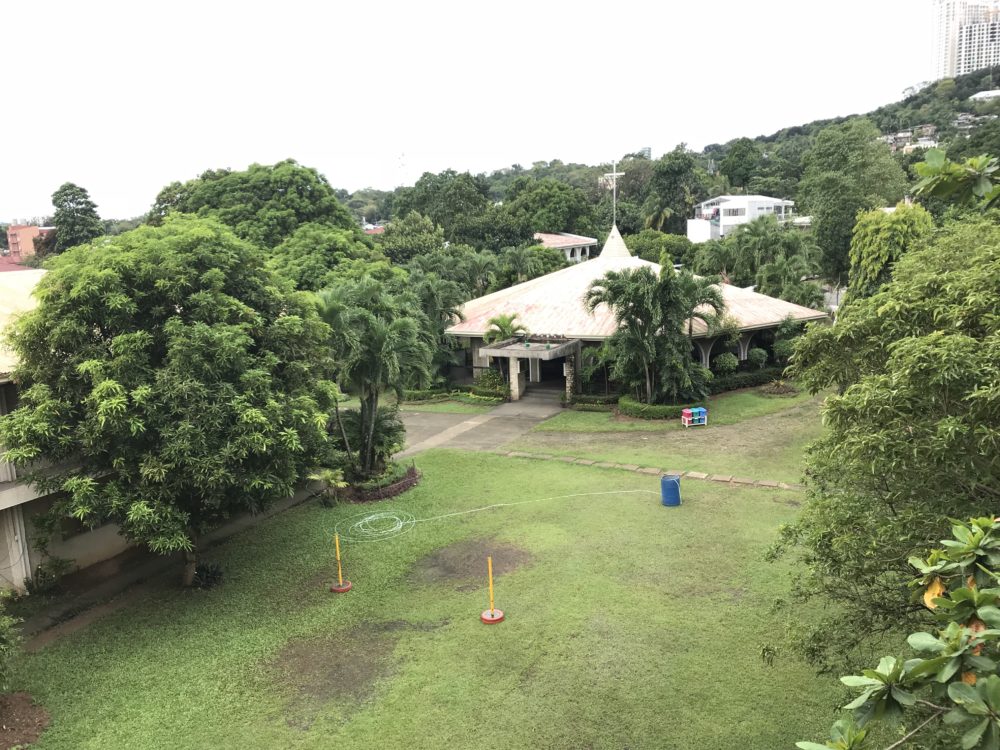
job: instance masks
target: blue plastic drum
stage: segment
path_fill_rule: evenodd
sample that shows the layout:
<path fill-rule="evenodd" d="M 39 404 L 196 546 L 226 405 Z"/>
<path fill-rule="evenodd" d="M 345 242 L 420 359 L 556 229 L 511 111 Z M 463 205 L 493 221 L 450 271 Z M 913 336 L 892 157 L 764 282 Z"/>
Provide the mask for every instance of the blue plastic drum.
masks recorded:
<path fill-rule="evenodd" d="M 662 505 L 670 507 L 675 507 L 681 505 L 680 476 L 668 475 L 661 477 L 661 493 Z"/>

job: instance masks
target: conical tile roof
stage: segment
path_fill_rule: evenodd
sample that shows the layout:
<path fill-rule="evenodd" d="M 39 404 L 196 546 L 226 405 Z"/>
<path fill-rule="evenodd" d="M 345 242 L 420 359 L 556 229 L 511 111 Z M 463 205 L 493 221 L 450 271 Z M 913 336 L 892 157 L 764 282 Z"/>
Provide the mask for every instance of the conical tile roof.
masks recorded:
<path fill-rule="evenodd" d="M 624 258 L 632 256 L 616 225 L 613 226 L 599 256 L 601 258 Z"/>

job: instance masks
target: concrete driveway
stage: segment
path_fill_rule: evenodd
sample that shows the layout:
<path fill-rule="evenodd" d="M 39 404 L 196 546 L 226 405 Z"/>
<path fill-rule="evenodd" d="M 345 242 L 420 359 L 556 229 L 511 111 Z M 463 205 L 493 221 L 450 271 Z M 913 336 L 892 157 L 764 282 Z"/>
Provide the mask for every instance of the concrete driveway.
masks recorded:
<path fill-rule="evenodd" d="M 557 396 L 554 400 L 548 394 L 534 395 L 529 393 L 520 401 L 501 404 L 487 413 L 478 415 L 446 414 L 412 411 L 404 412 L 402 416 L 407 430 L 407 447 L 396 458 L 404 458 L 428 449 L 440 447 L 479 451 L 493 450 L 524 435 L 540 422 L 558 413 L 562 409 Z"/>

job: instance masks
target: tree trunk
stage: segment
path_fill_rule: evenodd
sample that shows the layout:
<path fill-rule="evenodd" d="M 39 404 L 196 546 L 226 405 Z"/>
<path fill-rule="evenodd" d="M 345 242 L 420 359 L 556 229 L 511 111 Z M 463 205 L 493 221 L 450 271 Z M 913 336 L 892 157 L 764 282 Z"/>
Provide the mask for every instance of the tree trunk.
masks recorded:
<path fill-rule="evenodd" d="M 378 397 L 377 393 L 362 401 L 362 446 L 363 454 L 361 458 L 362 472 L 367 478 L 372 473 L 374 460 L 373 452 L 373 443 L 378 406 Z"/>
<path fill-rule="evenodd" d="M 196 543 L 192 534 L 192 548 L 184 551 L 184 564 L 182 578 L 182 586 L 189 587 L 193 585 L 198 561 L 198 552 Z"/>
<path fill-rule="evenodd" d="M 650 368 L 648 363 L 645 367 L 646 393 L 646 403 L 650 404 L 654 403 L 652 402 L 653 388 L 651 379 Z"/>
<path fill-rule="evenodd" d="M 335 400 L 334 404 L 335 410 L 335 417 L 339 426 L 342 438 L 344 442 L 348 459 L 352 467 L 357 471 L 358 467 L 356 462 L 343 424 L 340 417 L 339 406 L 339 402 Z"/>

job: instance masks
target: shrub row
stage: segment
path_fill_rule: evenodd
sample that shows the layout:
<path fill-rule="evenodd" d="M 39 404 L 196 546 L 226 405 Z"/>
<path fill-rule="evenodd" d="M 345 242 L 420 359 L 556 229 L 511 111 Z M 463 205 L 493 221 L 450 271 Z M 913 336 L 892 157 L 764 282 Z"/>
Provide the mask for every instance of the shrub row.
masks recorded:
<path fill-rule="evenodd" d="M 585 412 L 612 412 L 615 408 L 615 404 L 589 403 L 577 403 L 575 402 L 568 405 L 571 410 Z"/>
<path fill-rule="evenodd" d="M 448 399 L 449 395 L 445 389 L 439 388 L 434 389 L 418 390 L 404 390 L 403 395 L 403 400 L 407 402 L 418 402 Z"/>
<path fill-rule="evenodd" d="M 775 366 L 758 370 L 738 372 L 733 374 L 713 378 L 708 384 L 709 392 L 713 395 L 733 390 L 758 386 L 766 384 L 782 376 L 783 368 Z"/>
<path fill-rule="evenodd" d="M 650 420 L 673 419 L 679 418 L 683 409 L 691 407 L 687 405 L 663 405 L 642 403 L 627 395 L 622 395 L 618 402 L 618 410 L 623 414 L 630 417 Z"/>
<path fill-rule="evenodd" d="M 618 403 L 620 397 L 619 394 L 603 395 L 577 394 L 573 396 L 572 403 L 575 404 L 613 405 Z"/>

